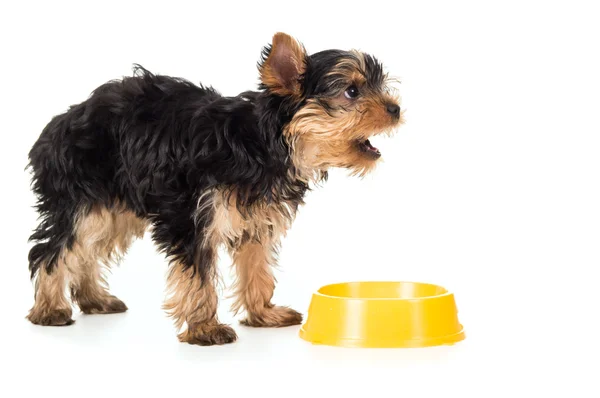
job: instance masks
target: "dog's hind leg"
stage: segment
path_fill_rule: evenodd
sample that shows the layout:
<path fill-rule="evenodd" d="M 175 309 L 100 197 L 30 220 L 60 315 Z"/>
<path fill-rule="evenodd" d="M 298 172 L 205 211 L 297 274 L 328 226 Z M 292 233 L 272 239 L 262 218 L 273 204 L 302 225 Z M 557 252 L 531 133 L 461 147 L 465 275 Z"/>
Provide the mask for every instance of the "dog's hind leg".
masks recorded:
<path fill-rule="evenodd" d="M 36 273 L 35 284 L 35 303 L 27 317 L 32 323 L 45 326 L 63 326 L 70 325 L 74 322 L 72 318 L 72 306 L 66 295 L 66 290 L 68 279 L 68 272 L 63 261 L 58 260 L 50 270 L 43 264 Z"/>
<path fill-rule="evenodd" d="M 109 209 L 103 206 L 96 206 L 80 214 L 76 223 L 75 232 L 75 240 L 71 249 L 64 254 L 64 261 L 72 276 L 70 285 L 72 298 L 78 305 L 84 314 L 102 314 L 123 312 L 128 309 L 123 302 L 109 293 L 104 273 L 111 263 L 117 262 L 126 251 L 134 238 L 143 236 L 146 226 L 144 221 L 136 217 L 132 212 L 115 205 Z"/>
<path fill-rule="evenodd" d="M 29 239 L 35 243 L 29 253 L 29 268 L 31 272 L 31 277 L 35 279 L 35 292 L 34 296 L 35 302 L 27 317 L 32 323 L 47 326 L 62 326 L 72 324 L 72 306 L 66 292 L 70 274 L 65 264 L 63 254 L 69 243 L 69 238 L 72 234 L 74 215 L 73 207 L 69 207 L 63 203 L 61 207 L 55 206 L 51 203 L 40 201 L 39 207 L 42 220 Z"/>

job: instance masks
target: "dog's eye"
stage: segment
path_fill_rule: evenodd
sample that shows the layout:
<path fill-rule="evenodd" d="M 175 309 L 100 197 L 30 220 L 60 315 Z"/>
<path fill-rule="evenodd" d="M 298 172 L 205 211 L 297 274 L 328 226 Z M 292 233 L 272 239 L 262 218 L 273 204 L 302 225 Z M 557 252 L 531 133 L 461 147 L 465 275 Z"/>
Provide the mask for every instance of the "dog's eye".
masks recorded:
<path fill-rule="evenodd" d="M 345 92 L 344 94 L 346 98 L 351 99 L 358 97 L 359 93 L 358 89 L 356 86 L 352 85 L 353 86 L 348 87 Z"/>

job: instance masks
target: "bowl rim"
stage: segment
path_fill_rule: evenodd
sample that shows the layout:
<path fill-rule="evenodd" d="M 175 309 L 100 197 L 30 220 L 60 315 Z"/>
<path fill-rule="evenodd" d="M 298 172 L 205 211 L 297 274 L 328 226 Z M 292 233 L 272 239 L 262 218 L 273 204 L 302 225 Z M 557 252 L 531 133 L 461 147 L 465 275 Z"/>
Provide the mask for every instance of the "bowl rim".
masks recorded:
<path fill-rule="evenodd" d="M 448 296 L 453 294 L 452 292 L 440 285 L 431 283 L 410 281 L 392 281 L 371 280 L 367 281 L 352 281 L 332 283 L 321 286 L 313 294 L 313 295 L 331 299 L 343 300 L 366 301 L 418 301 L 435 299 Z M 332 286 L 339 285 L 357 284 L 360 283 L 400 283 L 426 285 L 436 287 L 444 290 L 444 293 L 428 296 L 408 298 L 392 297 L 362 297 L 364 298 L 338 296 L 321 293 L 322 289 Z"/>

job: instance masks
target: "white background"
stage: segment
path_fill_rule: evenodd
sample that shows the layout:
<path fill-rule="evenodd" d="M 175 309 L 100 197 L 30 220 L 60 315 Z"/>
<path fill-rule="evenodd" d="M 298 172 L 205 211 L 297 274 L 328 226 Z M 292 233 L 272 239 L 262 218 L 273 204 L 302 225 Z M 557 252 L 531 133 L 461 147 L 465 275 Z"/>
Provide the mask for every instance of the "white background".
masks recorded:
<path fill-rule="evenodd" d="M 592 2 L 403 2 L 369 2 L 285 2 L 230 4 L 126 2 L 17 2 L 0 6 L 1 77 L 2 251 L 0 354 L 0 396 L 137 396 L 152 394 L 163 396 L 255 396 L 427 396 L 522 397 L 556 395 L 579 397 L 600 397 L 598 353 L 599 327 L 598 268 L 600 261 L 600 14 Z M 298 327 L 272 330 L 243 328 L 228 312 L 228 301 L 221 301 L 220 317 L 235 327 L 240 339 L 233 345 L 203 348 L 178 343 L 171 322 L 161 310 L 166 263 L 147 238 L 137 242 L 110 280 L 112 292 L 125 301 L 131 310 L 120 315 L 84 316 L 75 311 L 76 325 L 64 328 L 44 328 L 29 324 L 24 318 L 34 299 L 27 268 L 28 236 L 36 220 L 26 167 L 28 150 L 52 116 L 85 99 L 91 90 L 107 80 L 130 74 L 134 61 L 155 72 L 209 83 L 228 96 L 256 87 L 259 52 L 277 30 L 295 35 L 312 52 L 330 48 L 356 48 L 377 55 L 391 74 L 400 77 L 406 123 L 392 139 L 374 140 L 386 160 L 376 172 L 361 181 L 334 170 L 328 184 L 310 194 L 283 246 L 275 302 L 306 312 L 312 292 L 326 283 L 353 280 L 411 280 L 441 284 L 454 292 L 468 339 L 454 346 L 423 349 L 367 350 L 312 346 L 297 337 Z M 222 257 L 221 266 L 226 279 L 229 274 L 229 258 Z"/>

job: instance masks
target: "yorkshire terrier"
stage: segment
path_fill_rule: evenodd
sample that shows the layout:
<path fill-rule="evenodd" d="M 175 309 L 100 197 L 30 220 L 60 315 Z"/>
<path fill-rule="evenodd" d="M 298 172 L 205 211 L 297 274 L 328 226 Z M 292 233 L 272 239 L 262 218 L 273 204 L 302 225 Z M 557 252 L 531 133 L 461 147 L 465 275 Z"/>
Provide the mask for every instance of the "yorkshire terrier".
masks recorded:
<path fill-rule="evenodd" d="M 142 237 L 149 226 L 154 243 L 169 257 L 168 293 L 164 306 L 179 331 L 179 341 L 208 346 L 236 341 L 236 331 L 217 320 L 217 248 L 224 244 L 233 258 L 236 274 L 234 311 L 245 310 L 244 326 L 277 327 L 300 324 L 303 316 L 292 309 L 271 303 L 275 282 L 271 267 L 276 263 L 278 247 L 312 183 L 326 179 L 329 167 L 348 168 L 353 175 L 364 175 L 375 167 L 382 154 L 368 140 L 373 135 L 392 132 L 403 121 L 398 99 L 388 87 L 390 80 L 376 57 L 357 51 L 326 50 L 309 56 L 301 44 L 285 33 L 277 33 L 263 51 L 258 66 L 260 77 L 259 89 L 231 97 L 221 96 L 215 89 L 177 78 L 153 74 L 137 65 L 133 76 L 101 85 L 83 102 L 54 117 L 44 129 L 29 154 L 32 185 L 41 222 L 29 239 L 35 243 L 29 253 L 29 268 L 35 281 L 35 303 L 27 317 L 33 324 L 58 326 L 73 324 L 71 298 L 86 315 L 126 312 L 126 304 L 109 293 L 103 271 L 120 259 L 135 238 Z"/>

